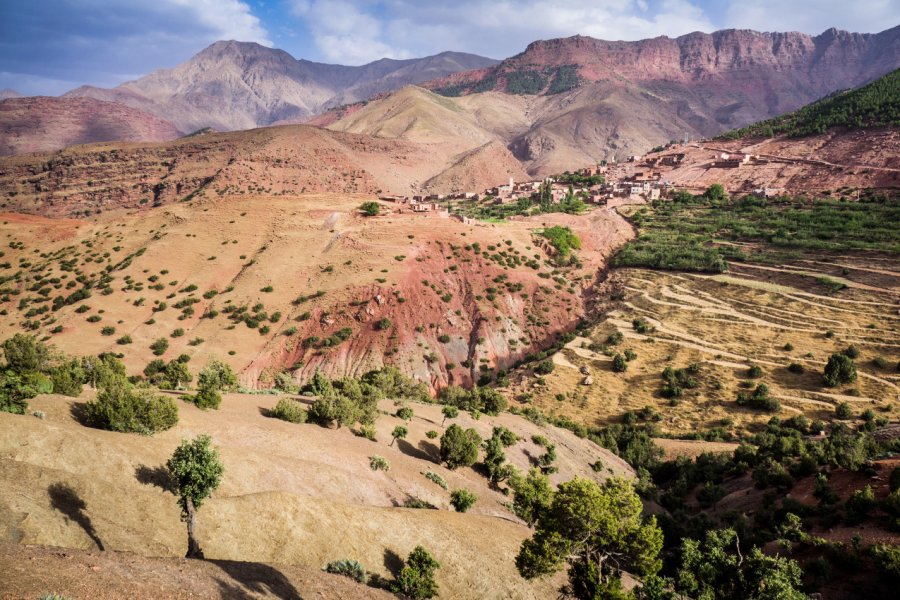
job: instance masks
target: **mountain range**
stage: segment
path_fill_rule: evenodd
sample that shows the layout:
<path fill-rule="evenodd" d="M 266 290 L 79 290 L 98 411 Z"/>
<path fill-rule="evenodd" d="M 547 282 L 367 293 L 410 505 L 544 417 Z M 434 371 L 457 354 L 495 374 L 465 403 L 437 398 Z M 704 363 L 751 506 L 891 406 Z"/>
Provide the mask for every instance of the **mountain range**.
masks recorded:
<path fill-rule="evenodd" d="M 420 59 L 400 60 L 383 59 L 357 68 L 296 60 L 286 52 L 252 43 L 218 41 L 186 62 L 110 89 L 82 86 L 59 97 L 27 102 L 18 97 L 0 101 L 0 154 L 51 150 L 77 143 L 118 140 L 160 141 L 205 128 L 226 131 L 309 121 L 320 126 L 372 136 L 410 139 L 448 146 L 439 153 L 465 165 L 466 157 L 484 147 L 504 155 L 503 162 L 516 161 L 531 174 L 545 174 L 612 157 L 643 153 L 672 139 L 706 137 L 791 111 L 838 90 L 860 86 L 900 67 L 900 26 L 877 34 L 859 34 L 831 29 L 819 35 L 728 30 L 628 42 L 599 40 L 582 36 L 533 42 L 521 53 L 500 62 L 475 55 L 448 52 Z M 408 85 L 421 85 L 423 89 L 400 90 Z M 97 126 L 97 113 L 103 113 L 103 126 Z"/>
<path fill-rule="evenodd" d="M 184 133 L 208 127 L 220 130 L 237 130 L 264 126 L 286 119 L 305 119 L 334 106 L 364 100 L 377 94 L 461 71 L 485 67 L 495 64 L 495 60 L 470 54 L 447 52 L 425 58 L 404 60 L 383 59 L 361 66 L 345 66 L 298 60 L 282 50 L 268 48 L 255 43 L 220 40 L 173 69 L 162 69 L 112 89 L 84 86 L 66 93 L 64 97 L 84 97 L 117 102 L 152 113 L 171 122 Z"/>

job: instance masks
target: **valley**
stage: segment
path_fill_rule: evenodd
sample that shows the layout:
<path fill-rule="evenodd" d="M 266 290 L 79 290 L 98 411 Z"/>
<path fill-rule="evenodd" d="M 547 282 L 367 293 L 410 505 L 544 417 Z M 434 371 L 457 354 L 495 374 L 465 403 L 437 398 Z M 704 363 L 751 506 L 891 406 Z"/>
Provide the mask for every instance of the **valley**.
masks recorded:
<path fill-rule="evenodd" d="M 216 41 L 183 63 L 110 87 L 84 85 L 55 98 L 0 94 L 0 599 L 103 598 L 313 598 L 663 600 L 845 600 L 890 597 L 900 572 L 900 26 L 875 33 L 774 33 L 735 29 L 609 42 L 562 28 L 502 61 L 462 52 L 422 53 L 381 43 L 401 31 L 446 42 L 446 30 L 410 27 L 426 10 L 417 6 L 389 27 L 382 14 L 406 5 L 340 3 L 339 18 L 322 21 L 331 3 L 253 6 L 237 1 L 237 14 L 262 33 L 270 17 L 304 22 L 303 43 L 340 52 L 353 66 L 296 59 L 260 34 L 254 42 Z M 484 21 L 517 4 L 485 8 Z M 502 35 L 524 35 L 509 23 Z"/>

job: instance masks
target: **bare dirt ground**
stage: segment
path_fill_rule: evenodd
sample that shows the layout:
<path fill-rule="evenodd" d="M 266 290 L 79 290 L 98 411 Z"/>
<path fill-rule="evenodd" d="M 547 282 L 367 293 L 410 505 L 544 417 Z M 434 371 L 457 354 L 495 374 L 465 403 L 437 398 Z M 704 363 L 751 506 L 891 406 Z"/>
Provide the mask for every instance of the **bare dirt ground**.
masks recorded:
<path fill-rule="evenodd" d="M 897 295 L 900 271 L 895 259 L 846 255 L 799 260 L 783 266 L 736 265 L 726 274 L 714 276 L 633 269 L 615 270 L 610 288 L 624 289 L 625 295 L 587 337 L 576 339 L 553 358 L 556 369 L 541 380 L 527 375 L 514 385 L 515 394 L 532 393 L 534 404 L 548 413 L 563 415 L 596 424 L 615 422 L 624 412 L 650 407 L 661 416 L 660 426 L 669 432 L 685 434 L 717 425 L 736 432 L 768 420 L 772 415 L 736 406 L 737 392 L 764 382 L 781 405 L 780 417 L 803 413 L 811 418 L 832 418 L 837 402 L 848 402 L 856 415 L 871 407 L 877 415 L 896 420 L 900 396 L 900 373 L 896 370 L 900 354 L 900 299 Z M 822 371 L 831 353 L 844 350 L 852 344 L 861 352 L 855 362 L 859 376 L 856 382 L 836 388 L 823 387 Z M 693 363 L 700 364 L 697 389 L 686 391 L 677 405 L 660 396 L 661 374 L 665 367 L 684 368 Z M 613 373 L 611 354 L 629 349 L 637 354 L 625 373 Z M 821 277 L 844 280 L 847 288 L 830 294 L 820 281 Z M 619 331 L 625 339 L 606 354 L 601 350 L 609 335 Z M 644 335 L 635 331 L 631 320 L 640 318 L 656 329 Z M 760 366 L 763 376 L 754 379 L 747 375 L 750 364 Z M 804 374 L 791 373 L 787 368 L 792 362 L 803 366 Z M 594 383 L 584 386 L 583 366 L 591 375 Z"/>
<path fill-rule="evenodd" d="M 29 407 L 46 413 L 44 419 L 0 413 L 0 528 L 9 542 L 87 550 L 116 550 L 146 557 L 177 558 L 186 552 L 186 535 L 174 497 L 167 489 L 163 466 L 181 438 L 206 432 L 220 450 L 225 469 L 222 485 L 200 511 L 200 540 L 208 559 L 297 566 L 316 570 L 333 559 L 357 559 L 370 571 L 389 578 L 399 562 L 419 543 L 432 551 L 443 566 L 437 576 L 444 598 L 544 598 L 553 595 L 556 579 L 527 582 L 516 573 L 512 558 L 529 531 L 504 505 L 510 498 L 488 486 L 486 478 L 469 467 L 452 471 L 438 464 L 438 440 L 427 439 L 427 430 L 443 431 L 439 405 L 415 405 L 408 437 L 390 446 L 390 432 L 401 420 L 384 414 L 377 423 L 377 443 L 342 430 L 282 422 L 262 415 L 278 401 L 273 395 L 227 395 L 220 410 L 205 412 L 179 400 L 180 423 L 172 430 L 149 437 L 88 429 L 72 418 L 73 400 L 57 396 L 40 396 Z M 505 425 L 524 439 L 506 452 L 511 463 L 524 470 L 543 452 L 530 438 L 538 433 L 557 445 L 559 472 L 551 476 L 555 484 L 578 475 L 600 480 L 612 474 L 631 476 L 631 470 L 620 458 L 565 430 L 541 427 L 511 414 L 473 420 L 465 414 L 454 421 L 489 437 L 492 425 Z M 467 488 L 479 497 L 474 507 L 464 515 L 451 511 L 448 490 Z M 391 470 L 374 472 L 369 467 L 369 458 L 377 454 L 389 460 Z M 439 510 L 402 508 L 410 497 L 434 504 Z M 67 583 L 67 571 L 58 579 L 27 579 L 35 584 Z M 423 475 L 430 470 L 448 483 L 446 491 Z M 606 469 L 596 474 L 589 465 L 599 460 Z M 380 408 L 392 414 L 397 408 L 387 400 Z"/>
<path fill-rule="evenodd" d="M 176 558 L 153 558 L 127 552 L 71 549 L 0 542 L 0 597 L 4 600 L 32 600 L 40 595 L 65 590 L 65 598 L 92 598 L 115 600 L 122 598 L 173 600 L 196 598 L 222 599 L 277 598 L 284 600 L 319 599 L 324 600 L 388 599 L 397 597 L 389 592 L 359 584 L 346 577 L 324 573 L 319 569 L 224 560 L 199 561 Z"/>

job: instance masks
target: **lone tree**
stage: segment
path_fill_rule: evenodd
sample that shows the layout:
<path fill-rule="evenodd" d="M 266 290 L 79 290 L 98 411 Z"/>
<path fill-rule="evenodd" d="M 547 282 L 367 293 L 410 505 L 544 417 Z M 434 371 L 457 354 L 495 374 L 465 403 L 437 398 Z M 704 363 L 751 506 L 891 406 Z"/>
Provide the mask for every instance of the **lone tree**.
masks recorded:
<path fill-rule="evenodd" d="M 823 378 L 826 385 L 830 387 L 835 387 L 839 385 L 855 381 L 857 377 L 855 366 L 851 358 L 845 354 L 839 353 L 834 353 L 830 357 L 824 369 Z"/>
<path fill-rule="evenodd" d="M 620 570 L 628 569 L 643 575 L 654 575 L 662 565 L 658 557 L 664 539 L 654 517 L 643 520 L 641 501 L 627 480 L 612 477 L 601 485 L 587 478 L 576 478 L 559 486 L 548 509 L 540 517 L 533 537 L 523 542 L 516 558 L 516 566 L 522 576 L 529 579 L 554 573 L 565 563 L 569 564 L 570 595 L 580 599 L 594 599 L 620 588 Z"/>
<path fill-rule="evenodd" d="M 472 466 L 477 460 L 479 447 L 481 443 L 481 438 L 475 430 L 470 428 L 465 430 L 457 424 L 451 424 L 442 436 L 440 442 L 440 454 L 441 460 L 447 463 L 448 468 L 453 469 L 462 466 Z"/>
<path fill-rule="evenodd" d="M 447 419 L 454 419 L 458 417 L 459 413 L 459 409 L 455 406 L 449 405 L 445 405 L 442 409 L 443 420 L 441 426 L 443 427 Z"/>
<path fill-rule="evenodd" d="M 398 425 L 393 429 L 392 434 L 392 441 L 390 446 L 393 446 L 395 442 L 399 439 L 403 439 L 407 436 L 408 432 L 407 426 Z"/>
<path fill-rule="evenodd" d="M 416 546 L 409 556 L 392 587 L 392 591 L 400 593 L 413 600 L 425 600 L 435 597 L 438 591 L 438 586 L 434 579 L 434 573 L 440 566 L 437 560 L 422 546 Z"/>
<path fill-rule="evenodd" d="M 197 531 L 196 512 L 215 489 L 219 486 L 224 469 L 217 450 L 210 447 L 211 439 L 208 435 L 201 435 L 192 441 L 184 439 L 166 464 L 175 484 L 179 504 L 182 510 L 182 518 L 187 522 L 188 538 L 188 550 L 185 557 L 203 559 L 203 553 L 196 536 Z"/>
<path fill-rule="evenodd" d="M 193 402 L 200 408 L 204 410 L 208 408 L 218 409 L 222 399 L 221 391 L 229 391 L 235 388 L 238 382 L 235 374 L 229 365 L 217 359 L 211 359 L 201 371 L 198 377 L 198 392 L 193 398 Z"/>

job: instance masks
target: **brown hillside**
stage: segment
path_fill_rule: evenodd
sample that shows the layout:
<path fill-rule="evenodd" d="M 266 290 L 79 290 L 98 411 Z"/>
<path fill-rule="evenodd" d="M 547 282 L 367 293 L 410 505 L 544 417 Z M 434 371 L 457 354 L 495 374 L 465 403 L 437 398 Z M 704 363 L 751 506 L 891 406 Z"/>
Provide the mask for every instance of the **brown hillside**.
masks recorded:
<path fill-rule="evenodd" d="M 440 405 L 415 405 L 408 438 L 391 446 L 389 432 L 401 419 L 383 415 L 377 423 L 377 443 L 354 435 L 346 429 L 332 430 L 313 425 L 295 425 L 262 416 L 278 401 L 275 397 L 228 395 L 220 410 L 204 412 L 179 401 L 180 423 L 175 429 L 150 437 L 87 429 L 73 420 L 70 399 L 47 395 L 31 401 L 31 409 L 43 411 L 44 419 L 0 413 L 0 514 L 7 541 L 90 550 L 98 548 L 155 557 L 180 557 L 186 549 L 186 535 L 174 497 L 166 489 L 159 471 L 182 437 L 206 433 L 211 435 L 226 467 L 222 485 L 200 511 L 200 540 L 211 565 L 201 568 L 179 562 L 202 576 L 199 585 L 219 569 L 228 570 L 220 561 L 244 561 L 283 565 L 284 579 L 311 576 L 288 565 L 316 570 L 332 559 L 354 558 L 369 570 L 386 578 L 417 543 L 429 548 L 443 565 L 436 576 L 444 598 L 547 598 L 559 580 L 525 581 L 515 570 L 512 558 L 529 531 L 504 505 L 509 498 L 488 487 L 485 477 L 468 468 L 451 471 L 435 463 L 436 446 L 424 432 L 442 429 Z M 493 425 L 504 425 L 525 439 L 507 450 L 509 460 L 523 470 L 541 450 L 529 438 L 540 433 L 558 446 L 560 472 L 552 476 L 555 483 L 578 475 L 601 479 L 612 473 L 629 476 L 631 471 L 621 460 L 590 442 L 558 428 L 541 428 L 520 417 L 507 414 L 475 420 L 463 414 L 456 421 L 488 437 Z M 424 477 L 426 470 L 439 474 L 451 489 L 466 488 L 478 494 L 477 504 L 465 515 L 448 510 L 449 492 Z M 76 592 L 86 581 L 67 579 L 65 570 L 57 576 L 46 572 L 40 581 L 61 592 Z M 433 503 L 439 510 L 400 508 L 411 496 Z M 377 453 L 391 463 L 388 472 L 370 470 L 368 458 Z M 164 562 L 137 563 L 135 569 L 168 568 Z M 90 562 L 115 573 L 119 570 L 102 557 Z M 589 465 L 599 459 L 608 469 L 596 474 Z M 382 410 L 395 411 L 392 401 L 383 402 Z M 238 584 L 222 574 L 217 577 L 232 586 Z M 159 579 L 149 576 L 142 585 L 150 586 Z"/>
<path fill-rule="evenodd" d="M 599 209 L 582 216 L 555 214 L 504 223 L 466 225 L 454 219 L 395 211 L 386 203 L 382 217 L 364 218 L 357 209 L 367 195 L 269 196 L 255 194 L 209 199 L 138 211 L 115 211 L 87 221 L 55 220 L 4 214 L 0 234 L 8 240 L 0 274 L 13 276 L 4 286 L 0 335 L 6 337 L 25 328 L 52 337 L 52 342 L 69 353 L 121 352 L 128 367 L 136 374 L 153 358 L 149 345 L 160 337 L 170 340 L 166 360 L 187 352 L 196 371 L 211 355 L 229 360 L 247 386 L 267 385 L 284 369 L 305 380 L 319 367 L 332 375 L 358 375 L 388 363 L 433 386 L 473 382 L 483 369 L 490 373 L 551 344 L 560 332 L 571 330 L 584 315 L 586 297 L 611 251 L 631 237 L 631 227 L 615 213 Z M 556 270 L 534 231 L 552 223 L 570 226 L 582 238 L 581 267 Z M 112 279 L 106 292 L 97 283 L 88 299 L 52 307 L 52 300 L 76 292 L 73 267 L 94 281 L 109 268 Z M 253 328 L 229 319 L 228 307 L 257 306 L 267 314 Z M 319 343 L 347 327 L 353 334 L 330 348 Z M 46 301 L 20 303 L 45 286 Z M 102 335 L 104 326 L 116 329 L 111 335 Z M 116 343 L 125 334 L 132 343 Z M 310 337 L 320 342 L 303 344 Z"/>

